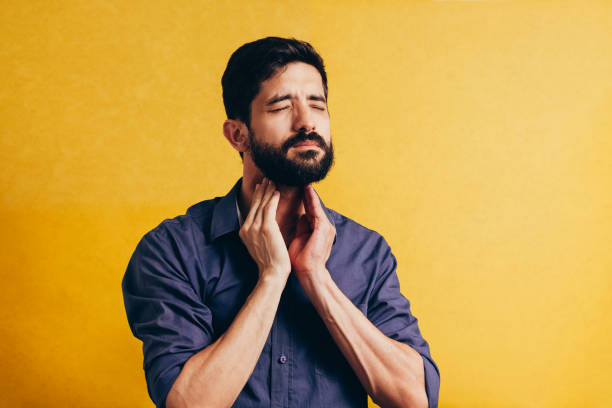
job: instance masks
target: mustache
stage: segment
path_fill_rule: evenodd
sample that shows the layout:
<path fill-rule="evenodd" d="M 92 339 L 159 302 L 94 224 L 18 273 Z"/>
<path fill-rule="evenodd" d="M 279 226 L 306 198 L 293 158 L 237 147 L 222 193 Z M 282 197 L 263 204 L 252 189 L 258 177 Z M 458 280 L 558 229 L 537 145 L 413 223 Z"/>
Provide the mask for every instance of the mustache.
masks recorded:
<path fill-rule="evenodd" d="M 307 141 L 313 141 L 317 143 L 322 149 L 326 149 L 327 145 L 322 137 L 318 133 L 314 132 L 307 133 L 303 131 L 300 131 L 294 136 L 290 138 L 283 144 L 282 148 L 285 153 L 287 153 L 289 149 L 297 144 Z"/>

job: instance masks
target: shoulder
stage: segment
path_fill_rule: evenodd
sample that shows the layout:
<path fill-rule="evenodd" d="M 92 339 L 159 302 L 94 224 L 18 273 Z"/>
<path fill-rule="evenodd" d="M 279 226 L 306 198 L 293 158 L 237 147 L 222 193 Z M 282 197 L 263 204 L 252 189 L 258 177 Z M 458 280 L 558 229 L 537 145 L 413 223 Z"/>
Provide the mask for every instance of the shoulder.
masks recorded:
<path fill-rule="evenodd" d="M 140 240 L 130 260 L 126 274 L 128 280 L 131 276 L 140 281 L 145 275 L 153 278 L 161 276 L 166 278 L 179 279 L 185 281 L 192 281 L 197 275 L 201 268 L 200 255 L 200 249 L 208 244 L 207 234 L 210 228 L 210 218 L 214 205 L 219 198 L 216 198 L 200 202 L 188 208 L 185 214 L 165 219 L 152 229 L 145 233 Z"/>
<path fill-rule="evenodd" d="M 144 238 L 157 240 L 172 239 L 184 239 L 195 235 L 206 236 L 209 231 L 213 212 L 215 205 L 222 197 L 215 197 L 192 205 L 188 207 L 185 213 L 171 218 L 167 218 L 162 221 L 156 226 L 145 234 Z"/>
<path fill-rule="evenodd" d="M 359 248 L 376 252 L 390 252 L 389 245 L 383 236 L 378 232 L 365 226 L 354 220 L 330 208 L 326 208 L 331 219 L 332 219 L 336 229 L 337 238 L 343 247 L 348 247 Z"/>
<path fill-rule="evenodd" d="M 336 240 L 332 247 L 331 254 L 326 267 L 330 272 L 334 280 L 343 293 L 356 305 L 367 305 L 373 292 L 385 274 L 394 270 L 395 261 L 387 242 L 380 233 L 357 222 L 352 219 L 333 210 L 326 209 L 336 228 Z"/>
<path fill-rule="evenodd" d="M 132 256 L 132 260 L 141 265 L 147 265 L 155 262 L 164 264 L 168 269 L 175 270 L 177 275 L 186 275 L 191 276 L 200 269 L 201 250 L 209 245 L 210 241 L 209 236 L 212 213 L 216 202 L 221 198 L 217 197 L 212 199 L 202 201 L 189 207 L 184 214 L 165 219 L 142 236 Z"/>

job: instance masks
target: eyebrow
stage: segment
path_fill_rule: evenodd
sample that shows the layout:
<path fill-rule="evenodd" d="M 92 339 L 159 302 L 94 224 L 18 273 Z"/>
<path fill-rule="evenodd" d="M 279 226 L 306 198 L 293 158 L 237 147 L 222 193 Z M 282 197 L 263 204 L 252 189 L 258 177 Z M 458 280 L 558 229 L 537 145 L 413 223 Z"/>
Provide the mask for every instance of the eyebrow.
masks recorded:
<path fill-rule="evenodd" d="M 274 104 L 282 101 L 291 99 L 292 96 L 289 94 L 283 94 L 285 95 L 280 95 L 274 96 L 268 100 L 265 104 L 267 106 L 274 105 Z M 322 96 L 314 94 L 308 96 L 308 100 L 321 102 L 326 103 L 326 99 Z"/>

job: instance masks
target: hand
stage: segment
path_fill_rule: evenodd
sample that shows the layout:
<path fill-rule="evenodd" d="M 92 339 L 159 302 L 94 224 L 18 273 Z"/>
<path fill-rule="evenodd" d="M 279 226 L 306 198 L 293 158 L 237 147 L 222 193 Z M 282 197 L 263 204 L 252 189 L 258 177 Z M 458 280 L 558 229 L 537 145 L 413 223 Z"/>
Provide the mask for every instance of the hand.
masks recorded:
<path fill-rule="evenodd" d="M 280 196 L 280 192 L 276 190 L 274 183 L 265 178 L 261 184 L 257 184 L 249 212 L 239 232 L 239 236 L 244 243 L 252 257 L 258 266 L 260 278 L 269 274 L 286 278 L 291 270 L 291 264 L 285 243 L 276 219 L 276 213 Z"/>
<path fill-rule="evenodd" d="M 330 255 L 331 249 L 336 232 L 334 227 L 329 220 L 321 206 L 321 203 L 312 186 L 309 185 L 304 188 L 304 205 L 306 213 L 300 217 L 298 221 L 296 235 L 289 247 L 289 255 L 293 269 L 297 276 L 301 280 L 315 273 L 323 272 L 325 269 L 325 265 Z"/>

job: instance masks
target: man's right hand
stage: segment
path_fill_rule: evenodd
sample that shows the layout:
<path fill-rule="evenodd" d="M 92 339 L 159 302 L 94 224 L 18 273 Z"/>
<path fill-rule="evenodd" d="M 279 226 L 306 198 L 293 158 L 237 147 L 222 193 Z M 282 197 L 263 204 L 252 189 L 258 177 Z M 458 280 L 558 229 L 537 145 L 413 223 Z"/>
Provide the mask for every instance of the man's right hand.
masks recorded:
<path fill-rule="evenodd" d="M 190 357 L 181 370 L 179 375 L 169 391 L 166 401 L 166 408 L 179 408 L 209 406 L 220 406 L 227 407 L 233 404 L 253 372 L 270 332 L 282 293 L 291 270 L 291 265 L 287 248 L 275 218 L 280 196 L 273 183 L 264 180 L 255 190 L 248 216 L 238 233 L 259 268 L 259 281 L 230 325 L 214 342 Z"/>
<path fill-rule="evenodd" d="M 261 184 L 257 184 L 253 197 L 248 215 L 239 231 L 239 235 L 254 260 L 258 266 L 260 278 L 268 276 L 287 278 L 291 271 L 291 264 L 287 248 L 276 219 L 276 213 L 280 196 L 280 192 L 275 187 L 274 183 L 264 178 Z"/>

